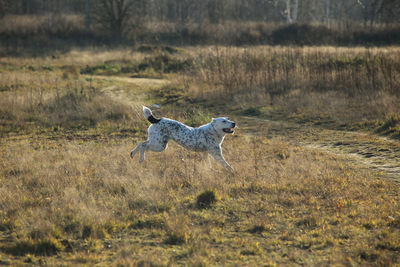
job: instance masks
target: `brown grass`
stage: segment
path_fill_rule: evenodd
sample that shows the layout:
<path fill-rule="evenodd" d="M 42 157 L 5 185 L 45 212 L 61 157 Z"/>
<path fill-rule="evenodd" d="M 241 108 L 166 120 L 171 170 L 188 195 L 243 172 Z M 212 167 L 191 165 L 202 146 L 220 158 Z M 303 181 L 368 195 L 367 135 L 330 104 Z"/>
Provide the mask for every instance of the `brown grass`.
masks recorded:
<path fill-rule="evenodd" d="M 69 80 L 70 75 L 63 73 L 61 78 L 59 72 L 51 71 L 47 73 L 37 73 L 29 71 L 13 72 L 0 82 L 0 86 L 2 89 L 2 96 L 0 100 L 0 108 L 2 133 L 28 129 L 39 125 L 46 128 L 54 127 L 69 128 L 86 128 L 91 127 L 105 123 L 110 126 L 117 123 L 124 124 L 131 123 L 135 116 L 133 110 L 129 105 L 120 103 L 111 98 L 98 88 L 99 84 L 91 79 L 83 79 Z"/>
<path fill-rule="evenodd" d="M 0 22 L 1 32 L 4 33 L 4 32 L 21 36 L 21 37 L 26 36 L 43 33 L 49 31 L 54 32 L 63 31 L 67 33 L 71 31 L 84 31 L 84 16 L 69 14 L 70 15 L 60 14 L 56 15 L 7 15 L 1 18 Z"/>
<path fill-rule="evenodd" d="M 399 206 L 398 185 L 379 179 L 379 174 L 367 173 L 345 163 L 345 159 L 313 150 L 294 147 L 276 140 L 257 139 L 257 146 L 249 150 L 252 140 L 240 135 L 227 138 L 224 148 L 227 159 L 236 169 L 236 175 L 231 175 L 221 170 L 210 170 L 207 163 L 200 156 L 173 145 L 162 154 L 149 153 L 145 163 L 139 166 L 136 159 L 132 162 L 128 156 L 132 143 L 126 139 L 107 142 L 88 141 L 82 142 L 59 139 L 52 141 L 40 138 L 30 141 L 7 138 L 7 146 L 2 145 L 1 185 L 1 219 L 4 237 L 16 233 L 15 240 L 3 248 L 3 252 L 13 251 L 14 242 L 54 240 L 61 244 L 62 261 L 90 250 L 90 255 L 106 260 L 102 254 L 107 250 L 116 262 L 122 262 L 121 251 L 129 251 L 129 261 L 136 262 L 159 250 L 160 257 L 153 261 L 182 263 L 196 261 L 218 262 L 228 264 L 259 261 L 267 259 L 278 264 L 288 264 L 300 261 L 307 264 L 388 263 L 397 261 Z M 196 196 L 210 188 L 219 194 L 220 199 L 208 209 L 197 209 Z M 101 244 L 111 243 L 111 248 Z M 253 161 L 253 154 L 257 156 L 257 161 Z"/>
<path fill-rule="evenodd" d="M 212 161 L 210 167 L 206 158 L 200 153 L 189 152 L 173 143 L 162 153 L 147 153 L 143 165 L 129 158 L 129 151 L 140 141 L 146 138 L 146 125 L 139 107 L 122 104 L 101 91 L 111 85 L 146 99 L 165 100 L 170 94 L 151 95 L 154 91 L 145 86 L 133 89 L 125 83 L 115 80 L 91 79 L 79 74 L 86 66 L 75 61 L 77 70 L 65 76 L 65 69 L 60 58 L 38 60 L 32 68 L 24 69 L 17 59 L 2 59 L 2 71 L 11 77 L 2 81 L 0 116 L 1 127 L 0 153 L 0 262 L 5 264 L 90 265 L 256 265 L 262 262 L 268 265 L 392 265 L 399 261 L 400 237 L 400 199 L 398 183 L 384 179 L 382 174 L 353 163 L 348 157 L 291 144 L 278 137 L 266 138 L 268 129 L 257 129 L 260 136 L 247 136 L 239 128 L 235 135 L 227 136 L 223 145 L 224 155 L 237 172 L 231 174 Z M 186 104 L 200 98 L 206 99 L 202 110 L 190 105 L 192 112 L 171 103 L 162 107 L 163 116 L 184 119 L 197 124 L 209 117 L 207 106 L 216 103 L 209 98 L 228 92 L 237 96 L 225 100 L 229 104 L 246 97 L 247 93 L 238 87 L 226 88 L 217 83 L 217 77 L 223 78 L 225 71 L 218 75 L 211 73 L 202 65 L 195 65 L 195 73 L 203 75 L 198 80 L 187 74 L 170 74 L 181 88 L 178 98 Z M 180 55 L 201 63 L 201 58 L 194 56 L 208 50 L 199 48 Z M 210 96 L 195 90 L 199 84 L 211 84 L 206 89 Z M 200 201 L 208 204 L 206 209 L 198 202 L 204 193 L 208 197 Z M 245 100 L 244 107 L 259 107 Z M 112 54 L 94 56 L 100 61 Z M 123 114 L 119 117 L 108 116 L 115 113 Z M 85 125 L 91 117 L 95 123 Z M 261 100 L 258 88 L 254 93 Z M 253 82 L 263 81 L 262 75 Z M 250 82 L 247 91 L 253 88 Z M 250 94 L 249 101 L 255 100 Z M 213 58 L 207 55 L 204 60 Z"/>
<path fill-rule="evenodd" d="M 278 110 L 290 116 L 302 116 L 318 120 L 334 121 L 340 124 L 346 123 L 350 124 L 384 119 L 392 114 L 399 114 L 400 75 L 399 64 L 400 53 L 397 47 L 377 48 L 295 47 L 267 47 L 233 48 L 219 47 L 192 51 L 196 68 L 185 76 L 184 81 L 193 97 L 217 102 L 221 98 L 230 100 L 229 106 L 242 109 L 251 108 L 260 108 L 270 112 Z"/>

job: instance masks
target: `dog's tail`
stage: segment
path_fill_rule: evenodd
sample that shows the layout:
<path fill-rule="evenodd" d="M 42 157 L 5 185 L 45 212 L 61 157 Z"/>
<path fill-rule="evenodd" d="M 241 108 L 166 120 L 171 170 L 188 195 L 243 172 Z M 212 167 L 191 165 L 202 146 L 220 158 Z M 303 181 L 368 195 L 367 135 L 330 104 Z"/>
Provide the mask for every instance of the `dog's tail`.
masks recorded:
<path fill-rule="evenodd" d="M 148 108 L 144 106 L 143 105 L 143 110 L 144 116 L 149 122 L 153 124 L 157 123 L 162 119 L 155 118 L 152 113 L 152 111 Z"/>

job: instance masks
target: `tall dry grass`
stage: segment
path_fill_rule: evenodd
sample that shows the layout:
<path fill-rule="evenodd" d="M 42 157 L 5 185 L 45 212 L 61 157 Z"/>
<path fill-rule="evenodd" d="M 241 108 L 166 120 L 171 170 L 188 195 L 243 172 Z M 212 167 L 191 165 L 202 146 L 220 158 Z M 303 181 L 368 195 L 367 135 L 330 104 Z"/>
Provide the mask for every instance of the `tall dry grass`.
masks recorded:
<path fill-rule="evenodd" d="M 53 14 L 49 14 L 47 15 L 7 15 L 1 18 L 0 23 L 1 33 L 23 37 L 31 36 L 36 34 L 51 33 L 73 34 L 73 32 L 80 32 L 85 31 L 84 26 L 84 17 L 79 15 L 69 14 L 70 15 L 60 14 L 57 15 Z"/>
<path fill-rule="evenodd" d="M 24 91 L 26 101 L 32 103 L 37 102 L 46 95 L 45 91 L 51 87 L 52 94 L 57 93 L 56 87 L 66 87 L 76 92 L 80 91 L 89 92 L 90 82 L 85 81 L 81 74 L 119 75 L 141 77 L 162 77 L 173 76 L 177 83 L 151 94 L 166 97 L 170 93 L 172 98 L 165 103 L 178 99 L 192 103 L 197 100 L 206 100 L 215 104 L 229 106 L 237 110 L 252 108 L 269 112 L 276 111 L 299 119 L 332 121 L 339 124 L 357 124 L 367 122 L 373 124 L 377 121 L 384 121 L 399 114 L 399 57 L 399 49 L 395 47 L 377 48 L 315 47 L 272 47 L 268 46 L 239 48 L 231 47 L 210 47 L 178 49 L 168 52 L 161 46 L 146 46 L 146 51 L 140 52 L 142 47 L 135 49 L 119 49 L 115 51 L 96 50 L 92 51 L 76 49 L 64 54 L 58 54 L 52 57 L 32 58 L 3 57 L 0 61 L 4 70 L 1 88 L 5 93 L 4 101 L 19 99 L 17 88 L 31 88 Z M 44 80 L 36 86 L 35 78 Z M 162 102 L 167 99 L 153 99 Z M 72 80 L 66 85 L 68 79 Z"/>
<path fill-rule="evenodd" d="M 211 161 L 211 168 L 202 154 L 189 152 L 173 143 L 162 153 L 147 153 L 143 165 L 129 158 L 129 151 L 139 142 L 145 140 L 147 124 L 139 107 L 126 105 L 100 90 L 113 85 L 124 90 L 127 85 L 105 79 L 96 80 L 80 74 L 87 66 L 81 59 L 86 55 L 84 51 L 76 51 L 59 57 L 20 59 L 10 57 L 1 59 L 0 100 L 0 158 L 0 262 L 9 265 L 37 264 L 60 265 L 207 265 L 256 265 L 262 262 L 272 265 L 390 265 L 399 261 L 399 230 L 400 224 L 398 183 L 383 179 L 381 174 L 351 163 L 351 159 L 314 149 L 295 146 L 277 138 L 249 137 L 238 133 L 225 139 L 223 149 L 226 160 L 237 170 L 233 175 Z M 289 85 L 297 83 L 290 76 L 301 77 L 303 66 L 297 62 L 307 63 L 294 48 L 275 48 L 267 47 L 258 54 L 255 50 L 226 48 L 197 48 L 178 55 L 168 55 L 191 62 L 190 72 L 169 74 L 180 87 L 173 85 L 155 90 L 147 87 L 133 88 L 132 83 L 128 86 L 135 99 L 165 101 L 182 100 L 185 106 L 162 105 L 163 115 L 185 120 L 195 126 L 210 118 L 207 107 L 212 104 L 253 106 L 258 105 L 285 105 L 277 102 L 296 93 Z M 157 58 L 157 53 L 129 57 L 129 52 L 123 51 L 98 55 L 87 53 L 90 66 L 101 65 L 112 58 L 130 60 L 136 64 L 146 57 Z M 306 92 L 321 93 L 327 102 L 340 100 L 331 88 L 332 98 L 318 86 L 307 92 L 305 84 L 312 84 L 310 71 L 306 64 L 306 78 L 297 84 L 299 95 L 306 96 Z M 273 84 L 263 77 L 268 64 L 270 73 L 277 69 Z M 203 111 L 187 103 L 203 98 Z M 207 206 L 199 204 L 200 196 L 214 196 Z M 340 49 L 327 49 L 322 52 L 335 58 Z M 288 53 L 297 70 L 284 62 L 284 53 Z M 310 107 L 327 105 L 308 97 Z M 341 90 L 347 97 L 352 90 Z M 277 95 L 267 96 L 278 88 Z M 284 76 L 286 68 L 291 74 Z"/>
<path fill-rule="evenodd" d="M 304 47 L 251 47 L 247 48 L 215 47 L 194 52 L 195 62 L 194 67 L 187 73 L 184 82 L 192 88 L 192 96 L 210 100 L 230 100 L 232 104 L 243 107 L 254 106 L 265 106 L 280 107 L 288 113 L 303 113 L 316 117 L 330 117 L 338 121 L 357 121 L 383 118 L 393 113 L 399 114 L 400 76 L 399 67 L 400 51 L 397 47 L 379 48 Z"/>
<path fill-rule="evenodd" d="M 50 71 L 44 72 L 27 70 L 29 71 L 18 71 L 5 74 L 0 74 L 3 78 L 0 83 L 1 92 L 0 105 L 1 134 L 22 130 L 26 130 L 30 131 L 34 128 L 38 126 L 46 128 L 54 127 L 69 128 L 79 128 L 83 129 L 97 126 L 104 123 L 110 126 L 126 127 L 131 128 L 132 122 L 136 120 L 140 124 L 138 117 L 133 111 L 132 106 L 126 104 L 122 104 L 113 99 L 102 91 L 95 82 L 90 79 L 78 78 L 73 78 L 66 73 L 62 74 L 54 71 Z M 80 75 L 76 73 L 72 75 Z"/>
<path fill-rule="evenodd" d="M 138 264 L 141 260 L 152 264 L 216 262 L 223 264 L 255 263 L 264 260 L 281 264 L 290 264 L 295 260 L 284 255 L 289 254 L 307 264 L 363 264 L 368 263 L 389 264 L 398 260 L 398 204 L 396 186 L 379 178 L 379 174 L 365 172 L 345 163 L 345 159 L 314 150 L 295 147 L 279 140 L 251 139 L 241 135 L 234 137 L 227 137 L 223 147 L 227 160 L 237 169 L 235 174 L 229 174 L 213 163 L 214 170 L 210 169 L 207 160 L 197 153 L 189 152 L 173 144 L 163 153 L 148 153 L 146 161 L 141 165 L 128 157 L 133 144 L 129 139 L 121 139 L 116 142 L 78 141 L 33 139 L 29 141 L 10 139 L 2 144 L 0 152 L 3 159 L 0 166 L 1 173 L 0 200 L 0 232 L 15 234 L 8 243 L 1 244 L 0 251 L 12 255 L 33 254 L 34 261 L 46 254 L 46 260 L 59 264 L 64 262 L 79 263 L 86 254 L 85 264 L 104 262 Z M 205 209 L 197 207 L 197 195 L 208 190 L 216 193 L 216 202 Z M 314 254 L 313 249 L 324 252 L 324 256 Z M 175 257 L 177 251 L 181 254 L 186 256 Z M 381 239 L 374 236 L 386 236 Z M 253 255 L 248 258 L 242 255 Z"/>

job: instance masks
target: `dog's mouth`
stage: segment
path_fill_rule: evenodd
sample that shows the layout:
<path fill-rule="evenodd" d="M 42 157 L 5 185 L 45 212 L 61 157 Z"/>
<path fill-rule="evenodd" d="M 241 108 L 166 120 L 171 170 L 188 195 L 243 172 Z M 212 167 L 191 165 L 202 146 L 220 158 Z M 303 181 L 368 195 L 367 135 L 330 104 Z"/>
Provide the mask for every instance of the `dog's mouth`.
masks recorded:
<path fill-rule="evenodd" d="M 223 130 L 222 128 L 223 132 L 228 133 L 234 133 L 234 132 L 233 128 L 223 128 Z"/>

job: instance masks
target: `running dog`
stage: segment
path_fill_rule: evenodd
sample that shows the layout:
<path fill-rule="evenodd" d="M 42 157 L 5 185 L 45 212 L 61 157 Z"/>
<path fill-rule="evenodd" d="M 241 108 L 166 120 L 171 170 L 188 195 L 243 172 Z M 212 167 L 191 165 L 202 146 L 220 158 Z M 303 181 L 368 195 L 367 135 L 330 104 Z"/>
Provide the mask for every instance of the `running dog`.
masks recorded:
<path fill-rule="evenodd" d="M 144 117 L 151 123 L 148 129 L 148 140 L 141 143 L 132 150 L 130 154 L 132 159 L 139 150 L 140 154 L 139 163 L 143 162 L 145 151 L 150 150 L 150 151 L 161 152 L 167 148 L 169 140 L 173 140 L 182 146 L 190 150 L 199 151 L 205 151 L 212 155 L 214 159 L 227 169 L 233 172 L 233 168 L 227 163 L 222 154 L 221 145 L 226 134 L 232 134 L 236 126 L 235 122 L 231 121 L 226 117 L 213 118 L 211 122 L 197 128 L 193 128 L 174 120 L 166 118 L 155 118 L 149 108 L 143 106 Z"/>

